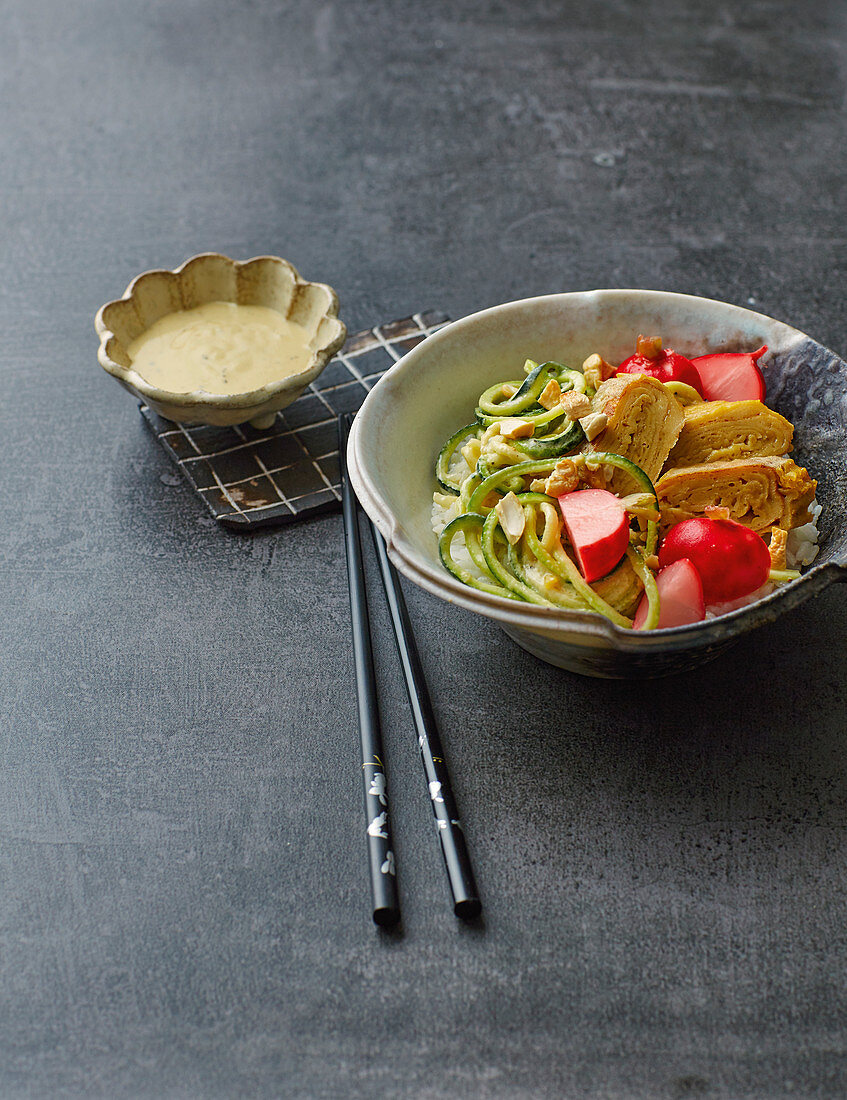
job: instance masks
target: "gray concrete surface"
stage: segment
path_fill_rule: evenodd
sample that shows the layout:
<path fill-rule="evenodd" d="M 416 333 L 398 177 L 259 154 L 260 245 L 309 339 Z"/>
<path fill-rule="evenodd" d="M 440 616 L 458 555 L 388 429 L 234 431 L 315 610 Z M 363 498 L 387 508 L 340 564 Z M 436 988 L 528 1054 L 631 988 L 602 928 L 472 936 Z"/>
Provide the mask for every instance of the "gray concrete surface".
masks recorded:
<path fill-rule="evenodd" d="M 836 589 L 741 643 L 703 672 L 657 683 L 599 684 L 542 666 L 486 622 L 407 589 L 484 897 L 484 922 L 464 928 L 452 918 L 383 610 L 376 608 L 404 924 L 388 937 L 369 924 L 364 869 L 352 667 L 339 516 L 245 539 L 217 529 L 145 430 L 134 402 L 96 366 L 92 314 L 140 271 L 214 248 L 239 257 L 275 251 L 337 288 L 351 330 L 430 306 L 454 315 L 530 293 L 604 286 L 661 287 L 756 305 L 845 353 L 845 5 L 837 3 L 648 1 L 366 3 L 7 0 L 0 37 L 0 238 L 4 263 L 0 314 L 0 940 L 0 1096 L 12 1098 L 92 1097 L 481 1098 L 827 1098 L 847 1095 L 844 592 Z"/>

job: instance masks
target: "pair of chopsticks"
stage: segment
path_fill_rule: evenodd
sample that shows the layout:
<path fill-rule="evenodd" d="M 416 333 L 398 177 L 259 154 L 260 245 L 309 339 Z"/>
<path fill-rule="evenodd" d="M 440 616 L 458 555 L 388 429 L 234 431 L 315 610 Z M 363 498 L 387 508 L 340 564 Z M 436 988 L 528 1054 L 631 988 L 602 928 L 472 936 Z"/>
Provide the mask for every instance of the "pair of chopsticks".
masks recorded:
<path fill-rule="evenodd" d="M 374 922 L 385 927 L 397 923 L 400 913 L 378 705 L 359 525 L 359 506 L 348 480 L 346 458 L 347 442 L 352 416 L 342 414 L 337 423 L 345 539 L 356 674 L 369 866 Z M 398 575 L 388 559 L 384 541 L 374 526 L 370 525 L 410 703 L 429 794 L 453 900 L 454 914 L 466 920 L 479 915 L 481 908 L 464 834 L 460 823 L 437 726 Z"/>

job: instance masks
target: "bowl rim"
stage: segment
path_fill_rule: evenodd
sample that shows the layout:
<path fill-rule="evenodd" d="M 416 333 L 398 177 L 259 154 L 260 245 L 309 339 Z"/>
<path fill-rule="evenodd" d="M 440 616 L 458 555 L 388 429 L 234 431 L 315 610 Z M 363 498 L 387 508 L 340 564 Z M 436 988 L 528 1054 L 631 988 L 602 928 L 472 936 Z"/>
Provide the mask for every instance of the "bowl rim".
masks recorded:
<path fill-rule="evenodd" d="M 781 335 L 780 350 L 809 337 L 800 330 L 768 316 L 720 300 L 671 292 L 640 289 L 613 288 L 542 295 L 510 301 L 472 313 L 442 328 L 411 349 L 385 373 L 363 403 L 351 427 L 348 445 L 348 466 L 351 483 L 363 507 L 384 538 L 390 559 L 404 575 L 428 592 L 452 603 L 510 626 L 535 633 L 574 634 L 621 651 L 647 652 L 651 649 L 666 649 L 669 642 L 681 649 L 694 648 L 739 635 L 775 619 L 837 581 L 847 581 L 847 557 L 811 566 L 801 577 L 746 607 L 694 624 L 645 632 L 622 628 L 600 615 L 587 611 L 574 611 L 520 603 L 466 586 L 446 570 L 434 567 L 420 555 L 406 536 L 401 522 L 390 511 L 369 471 L 361 440 L 373 412 L 379 388 L 402 372 L 414 369 L 416 361 L 428 350 L 492 314 L 537 303 L 614 296 L 641 296 L 715 304 L 765 322 Z"/>
<path fill-rule="evenodd" d="M 294 265 L 283 257 L 267 254 L 258 255 L 243 261 L 234 260 L 223 253 L 208 251 L 190 257 L 175 268 L 153 268 L 140 273 L 131 280 L 121 297 L 104 303 L 96 313 L 94 323 L 100 342 L 97 355 L 99 363 L 106 371 L 150 402 L 185 408 L 201 406 L 217 409 L 251 408 L 293 389 L 304 388 L 318 376 L 332 357 L 344 344 L 347 332 L 345 324 L 338 318 L 339 301 L 335 290 L 328 284 L 304 279 Z M 104 321 L 105 311 L 121 302 L 131 300 L 144 280 L 154 276 L 171 275 L 178 278 L 188 267 L 201 264 L 210 260 L 223 260 L 237 270 L 259 263 L 272 263 L 289 269 L 297 286 L 314 286 L 327 292 L 329 300 L 324 316 L 337 321 L 340 331 L 330 342 L 314 350 L 311 361 L 304 370 L 253 390 L 230 394 L 214 394 L 204 390 L 184 391 L 170 391 L 149 383 L 131 367 L 126 367 L 112 359 L 108 350 L 111 341 L 119 339 Z"/>

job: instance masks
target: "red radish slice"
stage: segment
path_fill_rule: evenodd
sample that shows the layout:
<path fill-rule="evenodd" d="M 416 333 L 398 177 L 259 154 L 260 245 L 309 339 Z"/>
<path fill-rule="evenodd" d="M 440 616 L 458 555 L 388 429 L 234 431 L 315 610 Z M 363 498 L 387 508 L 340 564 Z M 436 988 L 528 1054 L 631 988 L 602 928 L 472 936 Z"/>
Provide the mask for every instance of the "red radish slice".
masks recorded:
<path fill-rule="evenodd" d="M 584 489 L 561 495 L 558 499 L 566 528 L 584 579 L 589 583 L 606 575 L 619 563 L 629 545 L 629 517 L 622 502 L 609 491 L 598 489 Z"/>
<path fill-rule="evenodd" d="M 759 534 L 741 524 L 731 520 L 698 517 L 676 523 L 667 533 L 659 550 L 659 563 L 662 568 L 682 558 L 688 559 L 694 564 L 701 577 L 707 605 L 731 601 L 754 592 L 767 581 L 771 568 L 771 560 L 767 544 Z"/>
<path fill-rule="evenodd" d="M 645 374 L 664 382 L 678 381 L 689 385 L 702 395 L 701 381 L 694 363 L 670 348 L 663 350 L 654 360 L 642 354 L 634 355 L 625 360 L 617 369 L 617 373 L 634 374 Z"/>
<path fill-rule="evenodd" d="M 691 360 L 700 377 L 702 385 L 702 394 L 706 400 L 724 400 L 728 401 L 757 400 L 763 401 L 765 396 L 765 382 L 761 371 L 757 365 L 758 360 L 768 349 L 764 346 L 751 353 L 720 353 L 698 357 Z"/>
<path fill-rule="evenodd" d="M 681 626 L 701 621 L 705 618 L 705 607 L 703 587 L 699 573 L 690 560 L 681 558 L 659 572 L 656 579 L 660 598 L 660 611 L 657 629 Z M 633 624 L 635 629 L 642 629 L 646 620 L 649 608 L 646 594 L 640 602 Z"/>

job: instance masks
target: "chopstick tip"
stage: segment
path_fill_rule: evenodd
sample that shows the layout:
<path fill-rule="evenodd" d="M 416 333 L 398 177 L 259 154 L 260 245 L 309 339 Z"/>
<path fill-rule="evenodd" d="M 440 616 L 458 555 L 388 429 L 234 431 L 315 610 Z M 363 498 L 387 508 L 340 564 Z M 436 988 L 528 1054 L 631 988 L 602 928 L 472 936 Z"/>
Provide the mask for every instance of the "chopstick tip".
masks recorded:
<path fill-rule="evenodd" d="M 469 898 L 458 901 L 454 904 L 454 914 L 461 919 L 468 921 L 475 919 L 481 914 L 482 908 L 479 898 Z"/>
<path fill-rule="evenodd" d="M 373 919 L 374 923 L 381 927 L 391 927 L 397 924 L 400 918 L 400 912 L 398 908 L 394 907 L 378 907 L 373 910 Z"/>

